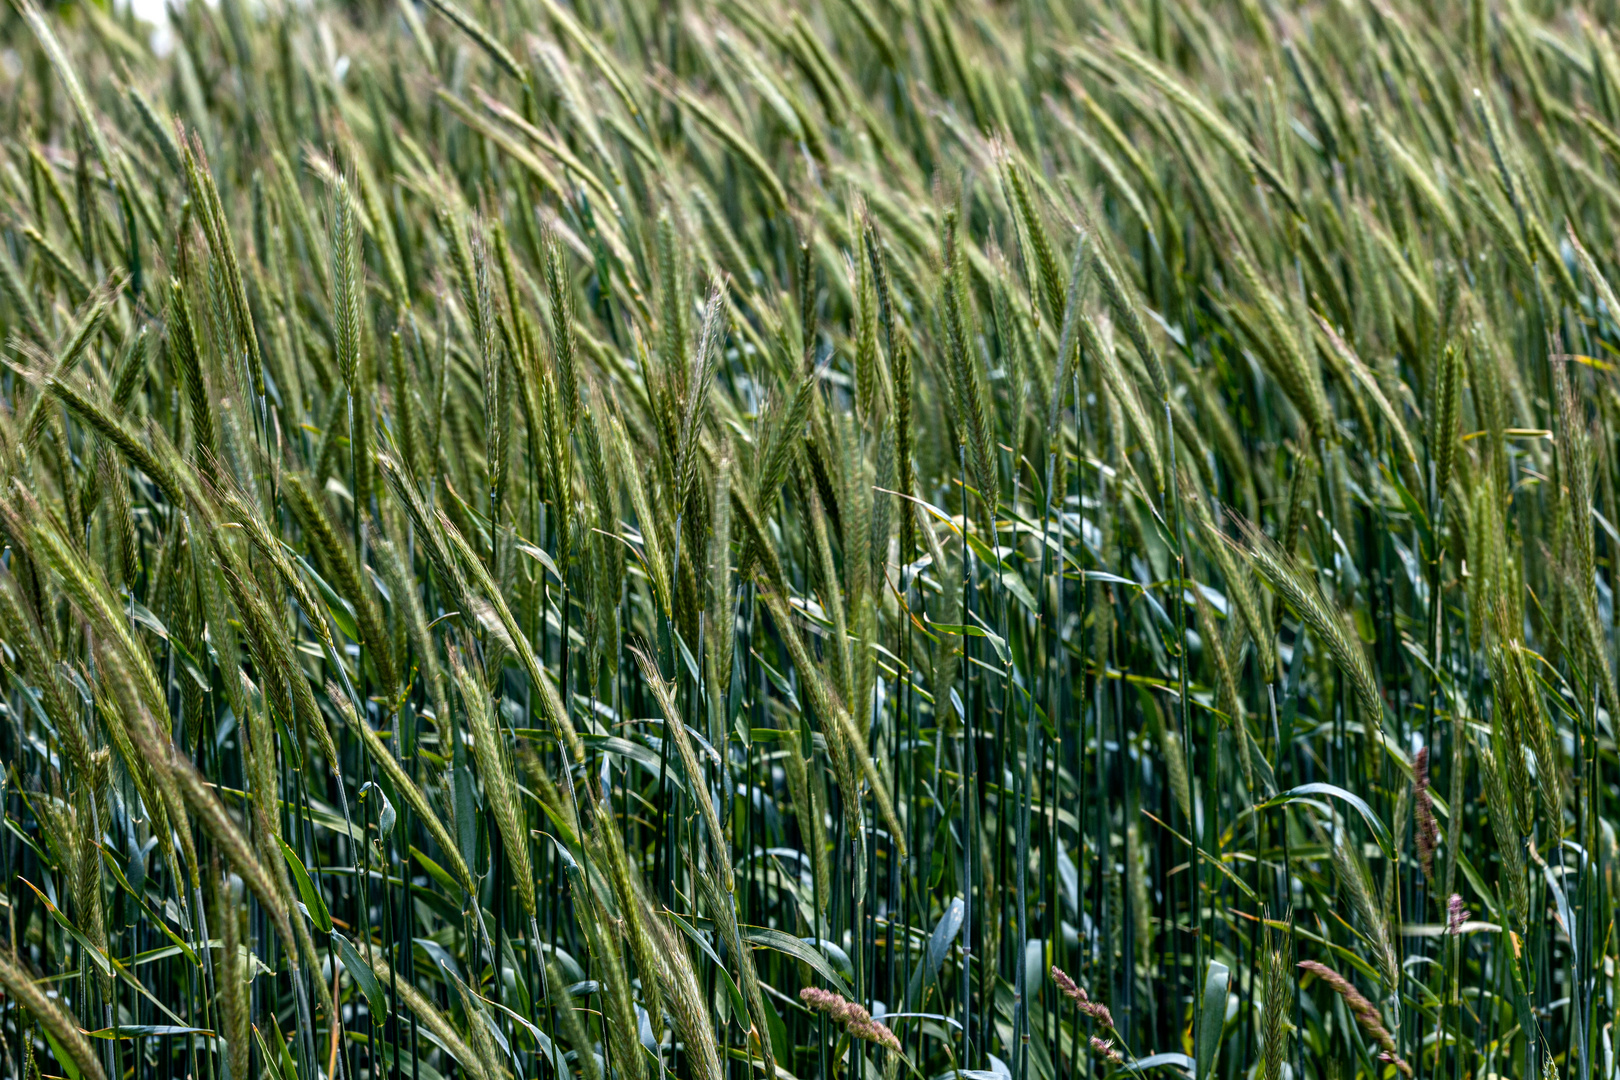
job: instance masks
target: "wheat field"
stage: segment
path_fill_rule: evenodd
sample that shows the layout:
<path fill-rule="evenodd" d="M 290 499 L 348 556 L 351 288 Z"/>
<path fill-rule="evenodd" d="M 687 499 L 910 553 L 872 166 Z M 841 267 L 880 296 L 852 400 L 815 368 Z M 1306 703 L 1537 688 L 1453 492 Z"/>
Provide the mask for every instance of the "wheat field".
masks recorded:
<path fill-rule="evenodd" d="M 9 0 L 0 14 L 0 1075 L 81 1080 L 1079 1080 L 1616 1080 L 1620 574 L 1620 68 L 1610 0 L 1574 7 L 1534 0 L 229 0 L 171 5 L 161 32 L 120 5 Z"/>

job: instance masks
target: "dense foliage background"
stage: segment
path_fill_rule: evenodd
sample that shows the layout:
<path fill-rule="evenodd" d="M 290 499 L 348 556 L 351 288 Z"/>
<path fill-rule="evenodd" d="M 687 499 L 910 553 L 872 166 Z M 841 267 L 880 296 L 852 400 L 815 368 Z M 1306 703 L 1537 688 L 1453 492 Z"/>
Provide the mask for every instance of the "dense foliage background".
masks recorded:
<path fill-rule="evenodd" d="M 0 1070 L 12 1077 L 364 1078 L 1063 1078 L 1150 1072 L 1208 1080 L 1616 1076 L 1616 579 L 1620 414 L 1620 68 L 1604 4 L 977 0 L 505 0 L 185 4 L 162 35 L 117 9 L 13 0 L 0 19 L 0 628 L 4 923 Z"/>

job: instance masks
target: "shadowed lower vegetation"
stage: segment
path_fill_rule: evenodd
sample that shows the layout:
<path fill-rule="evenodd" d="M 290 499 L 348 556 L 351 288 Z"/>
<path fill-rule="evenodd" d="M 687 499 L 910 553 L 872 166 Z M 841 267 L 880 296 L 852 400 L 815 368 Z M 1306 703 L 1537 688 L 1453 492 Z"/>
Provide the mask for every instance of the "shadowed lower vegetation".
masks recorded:
<path fill-rule="evenodd" d="M 1196 1080 L 1615 1078 L 1620 512 L 1620 65 L 1605 3 L 946 0 L 428 0 L 187 3 L 159 37 L 121 9 L 12 0 L 0 15 L 0 874 L 0 1073 L 25 1080 L 506 1080 L 1051 1080 L 1148 1074 Z"/>

